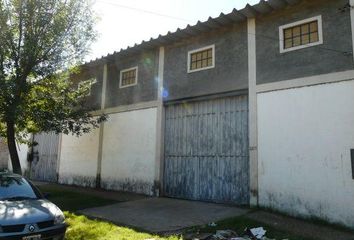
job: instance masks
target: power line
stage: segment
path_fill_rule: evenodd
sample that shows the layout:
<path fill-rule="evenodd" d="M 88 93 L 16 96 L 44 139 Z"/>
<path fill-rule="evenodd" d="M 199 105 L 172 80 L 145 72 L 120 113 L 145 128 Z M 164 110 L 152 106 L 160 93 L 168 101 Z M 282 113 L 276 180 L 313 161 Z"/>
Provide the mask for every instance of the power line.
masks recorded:
<path fill-rule="evenodd" d="M 123 8 L 139 12 L 141 12 L 157 16 L 162 17 L 168 18 L 172 19 L 189 23 L 193 21 L 189 19 L 180 18 L 180 17 L 168 15 L 160 13 L 147 10 L 133 7 L 116 3 L 111 2 L 103 0 L 99 0 L 96 2 L 98 2 L 111 5 L 119 8 Z"/>
<path fill-rule="evenodd" d="M 124 8 L 140 12 L 142 12 L 162 17 L 169 18 L 181 21 L 187 22 L 191 22 L 193 20 L 190 20 L 173 16 L 162 14 L 160 13 L 147 10 L 133 7 L 111 2 L 104 0 L 99 0 L 96 2 L 99 2 L 112 5 L 117 7 Z M 340 53 L 347 56 L 352 56 L 353 53 L 352 50 L 348 51 L 341 50 L 323 47 L 324 46 L 313 46 L 309 44 L 304 44 L 304 46 L 310 46 L 315 47 L 319 49 L 335 52 Z M 277 42 L 282 44 L 283 40 L 273 37 L 265 35 L 254 33 L 250 33 L 246 32 L 246 34 L 254 35 L 258 37 L 265 38 L 271 40 L 277 41 Z M 338 12 L 336 13 L 336 17 L 338 16 L 337 14 L 339 13 L 343 13 L 347 12 L 350 8 L 351 6 L 348 4 L 342 8 L 338 9 Z"/>

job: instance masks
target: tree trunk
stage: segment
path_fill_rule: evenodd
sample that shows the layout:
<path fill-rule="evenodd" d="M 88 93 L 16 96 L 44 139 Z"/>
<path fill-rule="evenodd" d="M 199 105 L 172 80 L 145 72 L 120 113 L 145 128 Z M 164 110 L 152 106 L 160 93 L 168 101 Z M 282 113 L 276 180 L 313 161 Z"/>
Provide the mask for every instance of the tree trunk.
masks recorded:
<path fill-rule="evenodd" d="M 15 134 L 15 127 L 13 122 L 9 121 L 7 123 L 7 137 L 8 147 L 10 155 L 13 171 L 14 173 L 22 175 L 22 171 L 18 154 L 16 145 Z"/>

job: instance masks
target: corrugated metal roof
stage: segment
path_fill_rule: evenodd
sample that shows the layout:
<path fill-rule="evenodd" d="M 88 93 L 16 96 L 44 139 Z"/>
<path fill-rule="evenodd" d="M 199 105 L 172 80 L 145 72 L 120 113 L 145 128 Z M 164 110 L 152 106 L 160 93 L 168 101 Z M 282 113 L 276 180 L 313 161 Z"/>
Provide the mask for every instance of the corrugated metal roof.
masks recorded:
<path fill-rule="evenodd" d="M 289 5 L 293 5 L 299 2 L 301 0 L 260 0 L 259 3 L 252 6 L 248 4 L 242 9 L 239 10 L 235 9 L 231 12 L 227 14 L 221 13 L 218 17 L 214 18 L 209 17 L 208 20 L 203 22 L 199 21 L 194 25 L 188 25 L 183 29 L 178 28 L 175 32 L 169 32 L 165 35 L 160 35 L 156 38 L 152 38 L 147 41 L 143 41 L 139 44 L 135 44 L 134 46 L 119 50 L 107 55 L 100 58 L 97 58 L 84 64 L 91 64 L 106 59 L 108 60 L 114 56 L 120 55 L 124 55 L 137 52 L 142 50 L 149 49 L 163 45 L 175 42 L 182 39 L 195 36 L 205 32 L 212 31 L 212 30 L 227 26 L 227 25 L 244 21 L 248 18 L 256 17 L 256 16 L 270 13 L 271 12 L 285 7 Z"/>

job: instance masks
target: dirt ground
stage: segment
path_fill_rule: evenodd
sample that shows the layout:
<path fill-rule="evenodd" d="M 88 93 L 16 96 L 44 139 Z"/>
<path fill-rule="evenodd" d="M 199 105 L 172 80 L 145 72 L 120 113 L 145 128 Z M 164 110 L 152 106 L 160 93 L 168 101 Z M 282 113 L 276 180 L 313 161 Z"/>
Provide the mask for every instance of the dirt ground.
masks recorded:
<path fill-rule="evenodd" d="M 281 215 L 264 211 L 255 211 L 246 215 L 246 217 L 263 223 L 283 231 L 290 232 L 296 235 L 302 236 L 308 238 L 318 239 L 325 240 L 354 240 L 354 232 L 346 231 L 337 229 L 333 227 L 321 225 L 305 221 L 294 218 Z"/>
<path fill-rule="evenodd" d="M 152 232 L 168 232 L 186 228 L 208 224 L 208 223 L 238 216 L 240 220 L 233 220 L 247 222 L 247 219 L 264 225 L 277 230 L 288 233 L 294 236 L 300 236 L 300 239 L 333 240 L 354 240 L 354 231 L 342 229 L 335 226 L 327 225 L 295 218 L 262 210 L 249 209 L 210 203 L 164 198 L 153 198 L 138 194 L 114 191 L 110 191 L 72 186 L 35 182 L 35 185 L 58 191 L 69 191 L 77 193 L 115 201 L 115 204 L 81 210 L 80 213 L 95 218 L 106 220 L 114 223 L 137 227 Z M 226 226 L 228 226 L 227 219 Z"/>
<path fill-rule="evenodd" d="M 67 191 L 72 191 L 78 193 L 82 193 L 106 199 L 113 200 L 120 202 L 132 201 L 141 199 L 148 198 L 147 196 L 140 194 L 131 193 L 119 191 L 110 191 L 102 189 L 85 188 L 77 186 L 62 185 L 53 183 L 38 182 L 34 181 L 33 183 L 37 186 L 43 186 L 47 187 L 51 189 L 61 189 Z"/>

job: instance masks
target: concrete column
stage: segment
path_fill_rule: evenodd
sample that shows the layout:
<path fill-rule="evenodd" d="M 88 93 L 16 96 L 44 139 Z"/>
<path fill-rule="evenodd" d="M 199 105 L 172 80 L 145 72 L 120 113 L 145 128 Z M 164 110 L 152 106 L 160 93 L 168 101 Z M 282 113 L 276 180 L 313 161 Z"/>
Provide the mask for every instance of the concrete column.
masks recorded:
<path fill-rule="evenodd" d="M 352 39 L 353 51 L 352 49 L 353 57 L 353 61 L 354 59 L 354 0 L 349 0 L 350 6 L 351 23 Z"/>
<path fill-rule="evenodd" d="M 105 106 L 106 96 L 107 80 L 107 63 L 105 63 L 103 69 L 103 77 L 102 88 L 101 105 L 101 110 L 104 110 Z"/>
<path fill-rule="evenodd" d="M 100 124 L 99 133 L 99 140 L 98 153 L 97 164 L 96 183 L 96 187 L 99 188 L 101 187 L 101 175 L 102 157 L 103 139 L 104 127 L 104 123 L 102 123 Z M 106 95 L 107 79 L 107 63 L 105 63 L 103 69 L 102 91 L 101 100 L 101 110 L 103 113 L 105 106 Z"/>
<path fill-rule="evenodd" d="M 163 183 L 164 151 L 164 117 L 163 94 L 163 89 L 164 67 L 164 47 L 160 47 L 159 50 L 158 76 L 157 78 L 158 82 L 157 97 L 158 102 L 157 107 L 156 133 L 156 149 L 155 172 L 155 195 L 158 196 L 162 194 L 163 187 Z"/>
<path fill-rule="evenodd" d="M 248 75 L 249 83 L 249 147 L 250 169 L 250 206 L 258 206 L 258 151 L 257 147 L 258 143 L 257 134 L 257 105 L 256 82 L 256 22 L 255 18 L 249 18 L 248 21 L 248 67 L 249 71 Z"/>
<path fill-rule="evenodd" d="M 56 169 L 57 177 L 56 181 L 59 182 L 60 166 L 61 155 L 62 139 L 62 133 L 59 134 L 58 147 L 57 162 L 57 167 Z"/>

